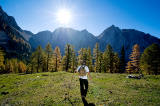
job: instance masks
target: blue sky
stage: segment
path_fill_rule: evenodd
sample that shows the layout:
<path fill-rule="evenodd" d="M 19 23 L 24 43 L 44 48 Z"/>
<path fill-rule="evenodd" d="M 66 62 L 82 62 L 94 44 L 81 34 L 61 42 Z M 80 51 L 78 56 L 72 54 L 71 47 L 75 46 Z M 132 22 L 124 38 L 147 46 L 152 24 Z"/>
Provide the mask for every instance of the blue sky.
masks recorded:
<path fill-rule="evenodd" d="M 23 29 L 29 30 L 33 32 L 34 33 L 36 33 L 40 31 L 47 30 L 54 31 L 56 28 L 61 27 L 70 27 L 79 30 L 87 29 L 90 32 L 97 36 L 98 35 L 105 29 L 113 24 L 121 28 L 130 29 L 136 29 L 142 31 L 146 33 L 149 33 L 160 38 L 160 0 L 0 0 L 0 5 L 2 6 L 3 10 L 7 12 L 7 13 L 15 18 L 19 26 Z M 60 25 L 57 21 L 56 23 L 56 19 L 55 15 L 57 11 L 61 9 L 61 8 L 65 8 L 71 11 L 73 17 L 70 24 L 66 26 Z"/>

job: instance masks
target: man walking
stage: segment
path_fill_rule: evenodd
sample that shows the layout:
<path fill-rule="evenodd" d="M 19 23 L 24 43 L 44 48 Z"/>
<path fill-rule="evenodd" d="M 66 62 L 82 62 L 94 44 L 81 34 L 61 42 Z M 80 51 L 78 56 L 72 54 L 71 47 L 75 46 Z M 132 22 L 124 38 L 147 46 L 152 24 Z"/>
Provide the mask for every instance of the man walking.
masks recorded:
<path fill-rule="evenodd" d="M 81 62 L 81 64 L 76 70 L 77 73 L 78 71 L 79 75 L 80 87 L 81 97 L 84 98 L 86 97 L 88 89 L 88 80 L 87 76 L 89 76 L 89 69 L 85 64 L 85 62 Z"/>

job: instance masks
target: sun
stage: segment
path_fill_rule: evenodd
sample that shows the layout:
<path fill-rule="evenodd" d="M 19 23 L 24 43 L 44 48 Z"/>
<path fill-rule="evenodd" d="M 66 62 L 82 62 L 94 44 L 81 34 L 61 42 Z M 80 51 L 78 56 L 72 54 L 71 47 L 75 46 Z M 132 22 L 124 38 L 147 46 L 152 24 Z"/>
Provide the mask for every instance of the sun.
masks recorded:
<path fill-rule="evenodd" d="M 66 25 L 70 23 L 72 18 L 71 12 L 67 9 L 61 9 L 57 12 L 56 16 L 57 20 L 60 24 Z"/>

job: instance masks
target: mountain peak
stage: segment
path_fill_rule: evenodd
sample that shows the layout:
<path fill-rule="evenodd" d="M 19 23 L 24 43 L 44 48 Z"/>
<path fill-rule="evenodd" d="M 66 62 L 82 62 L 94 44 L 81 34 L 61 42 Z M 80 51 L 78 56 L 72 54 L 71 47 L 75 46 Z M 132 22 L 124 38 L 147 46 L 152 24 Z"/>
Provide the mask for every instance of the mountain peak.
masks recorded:
<path fill-rule="evenodd" d="M 89 33 L 87 29 L 83 29 L 83 30 L 80 31 L 82 32 Z"/>
<path fill-rule="evenodd" d="M 0 7 L 0 16 L 3 16 L 1 15 L 6 14 L 3 10 L 1 6 Z"/>
<path fill-rule="evenodd" d="M 54 30 L 75 30 L 73 28 L 65 27 L 59 27 Z"/>
<path fill-rule="evenodd" d="M 120 33 L 121 31 L 121 29 L 120 28 L 115 26 L 116 25 L 114 25 L 110 26 L 108 29 L 107 27 L 107 31 L 115 32 L 116 33 Z"/>
<path fill-rule="evenodd" d="M 1 6 L 0 7 L 0 12 L 3 13 L 4 12 Z"/>
<path fill-rule="evenodd" d="M 52 32 L 48 30 L 43 30 L 45 31 L 41 31 L 36 34 L 51 34 Z"/>
<path fill-rule="evenodd" d="M 111 25 L 111 26 L 104 30 L 103 33 L 117 33 L 121 32 L 121 29 L 120 28 L 115 26 L 116 25 Z"/>
<path fill-rule="evenodd" d="M 22 31 L 22 30 L 17 24 L 14 18 L 15 17 L 10 16 L 5 12 L 3 10 L 1 6 L 0 9 L 0 23 L 4 23 L 8 26 L 12 26 L 12 27 L 16 28 L 16 30 Z"/>
<path fill-rule="evenodd" d="M 115 28 L 116 26 L 114 24 L 109 27 Z"/>
<path fill-rule="evenodd" d="M 115 36 L 121 34 L 121 29 L 120 28 L 115 26 L 116 25 L 112 25 L 106 29 L 100 34 L 98 38 L 101 39 L 101 38 L 105 38 L 107 36 Z"/>
<path fill-rule="evenodd" d="M 0 11 L 3 11 L 1 5 L 0 7 Z"/>
<path fill-rule="evenodd" d="M 112 25 L 106 29 L 116 30 L 120 30 L 120 28 L 115 26 L 116 25 Z"/>

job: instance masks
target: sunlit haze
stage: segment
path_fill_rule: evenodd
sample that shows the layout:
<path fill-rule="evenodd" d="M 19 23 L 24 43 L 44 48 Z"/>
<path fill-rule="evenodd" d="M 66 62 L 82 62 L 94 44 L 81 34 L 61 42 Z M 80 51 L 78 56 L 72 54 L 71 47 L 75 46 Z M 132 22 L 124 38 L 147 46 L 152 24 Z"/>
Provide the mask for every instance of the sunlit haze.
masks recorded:
<path fill-rule="evenodd" d="M 72 16 L 71 12 L 67 9 L 59 9 L 61 10 L 57 11 L 56 16 L 57 20 L 60 24 L 65 25 L 69 24 L 72 20 Z"/>

